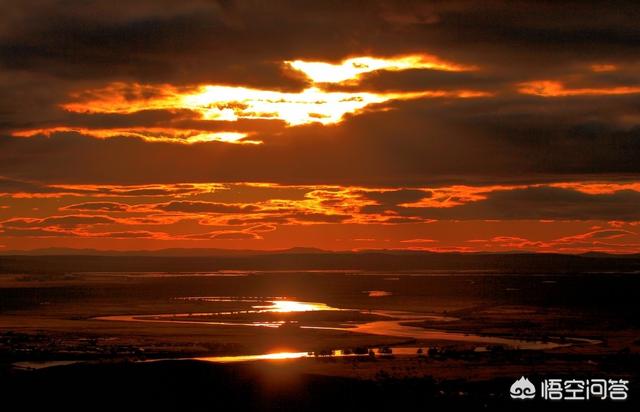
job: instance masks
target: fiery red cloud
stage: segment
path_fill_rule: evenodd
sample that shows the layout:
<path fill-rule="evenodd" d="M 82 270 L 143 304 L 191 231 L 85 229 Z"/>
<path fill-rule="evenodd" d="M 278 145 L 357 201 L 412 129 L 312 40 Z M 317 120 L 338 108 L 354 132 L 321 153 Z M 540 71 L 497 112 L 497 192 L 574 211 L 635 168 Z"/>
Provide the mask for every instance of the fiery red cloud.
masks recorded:
<path fill-rule="evenodd" d="M 5 191 L 0 196 L 6 207 L 0 210 L 0 232 L 7 247 L 53 244 L 78 247 L 83 244 L 103 248 L 139 247 L 152 248 L 173 246 L 192 247 L 225 247 L 229 246 L 268 249 L 305 245 L 330 249 L 354 249 L 383 248 L 388 249 L 443 250 L 511 250 L 581 252 L 596 250 L 614 252 L 632 252 L 640 242 L 640 211 L 635 207 L 640 196 L 640 183 L 573 182 L 546 184 L 401 188 L 379 188 L 348 186 L 289 186 L 270 183 L 210 184 L 175 184 L 140 186 L 44 185 L 30 191 Z M 513 209 L 527 205 L 539 191 L 541 198 L 536 212 L 514 214 Z M 617 196 L 634 193 L 625 207 Z M 620 202 L 620 211 L 608 211 L 609 202 Z M 574 196 L 585 197 L 580 202 L 566 203 Z M 593 214 L 590 218 L 582 217 L 585 212 Z M 553 192 L 560 200 L 548 197 Z"/>

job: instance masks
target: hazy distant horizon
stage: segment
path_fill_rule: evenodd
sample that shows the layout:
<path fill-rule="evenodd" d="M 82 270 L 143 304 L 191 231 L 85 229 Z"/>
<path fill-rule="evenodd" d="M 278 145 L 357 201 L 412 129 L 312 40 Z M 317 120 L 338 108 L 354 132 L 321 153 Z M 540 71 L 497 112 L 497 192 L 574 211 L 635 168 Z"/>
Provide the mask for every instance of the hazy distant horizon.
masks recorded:
<path fill-rule="evenodd" d="M 164 252 L 176 254 L 183 252 L 190 255 L 200 252 L 207 253 L 240 255 L 244 253 L 248 254 L 273 253 L 324 253 L 329 254 L 333 253 L 340 254 L 376 253 L 439 254 L 443 255 L 448 254 L 477 255 L 487 254 L 496 255 L 526 254 L 545 255 L 545 254 L 575 256 L 586 255 L 634 256 L 640 254 L 632 252 L 611 252 L 595 250 L 584 252 L 549 252 L 530 250 L 511 250 L 498 252 L 489 250 L 467 251 L 448 251 L 424 249 L 387 249 L 383 248 L 375 249 L 351 249 L 335 250 L 301 246 L 295 246 L 290 248 L 276 249 L 245 249 L 196 247 L 194 248 L 184 247 L 145 249 L 106 249 L 53 247 L 29 249 L 20 249 L 0 250 L 0 255 L 21 254 L 30 255 L 44 255 L 52 253 L 87 254 L 130 254 L 128 255 L 155 253 L 160 254 Z"/>

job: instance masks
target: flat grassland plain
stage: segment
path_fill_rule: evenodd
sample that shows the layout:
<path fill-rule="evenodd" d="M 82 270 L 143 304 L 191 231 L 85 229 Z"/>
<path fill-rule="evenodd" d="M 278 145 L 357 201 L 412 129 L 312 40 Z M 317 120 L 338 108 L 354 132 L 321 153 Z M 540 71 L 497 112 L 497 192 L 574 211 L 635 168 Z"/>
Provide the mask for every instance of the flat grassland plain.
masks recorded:
<path fill-rule="evenodd" d="M 7 265 L 7 257 L 0 279 L 0 386 L 8 405 L 18 400 L 24 411 L 61 406 L 65 410 L 217 410 L 226 407 L 241 410 L 399 410 L 407 406 L 417 410 L 455 404 L 477 409 L 565 409 L 594 410 L 633 409 L 637 406 L 640 350 L 640 277 L 617 258 L 611 258 L 608 274 L 601 268 L 597 273 L 556 271 L 519 273 L 508 271 L 319 269 L 154 271 L 109 270 L 69 271 L 60 269 L 60 258 L 41 259 L 27 267 Z M 542 379 L 629 379 L 628 401 L 597 400 L 583 401 L 514 400 L 508 395 L 511 384 L 523 375 L 539 386 Z"/>

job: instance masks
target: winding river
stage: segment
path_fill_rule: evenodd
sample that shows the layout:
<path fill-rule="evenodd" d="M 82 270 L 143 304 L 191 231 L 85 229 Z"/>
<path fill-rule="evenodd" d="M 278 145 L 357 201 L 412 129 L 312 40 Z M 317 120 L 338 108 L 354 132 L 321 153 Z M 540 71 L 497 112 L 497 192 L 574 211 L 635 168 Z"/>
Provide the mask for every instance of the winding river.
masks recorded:
<path fill-rule="evenodd" d="M 457 319 L 451 317 L 396 311 L 378 311 L 365 312 L 390 318 L 386 320 L 379 320 L 357 324 L 353 323 L 334 327 L 310 326 L 295 326 L 304 329 L 329 330 L 347 331 L 355 333 L 408 338 L 424 341 L 447 341 L 477 343 L 481 345 L 502 345 L 516 349 L 535 350 L 547 350 L 569 346 L 577 342 L 595 344 L 599 341 L 575 338 L 566 338 L 562 343 L 558 342 L 519 339 L 497 336 L 493 336 L 418 327 L 406 325 L 409 321 L 421 321 L 430 320 L 436 322 L 444 322 Z M 209 302 L 216 301 L 231 301 L 261 303 L 252 305 L 250 309 L 237 311 L 179 314 L 131 315 L 122 315 L 98 317 L 93 319 L 105 321 L 169 323 L 199 325 L 258 327 L 277 328 L 286 326 L 285 321 L 269 322 L 233 322 L 225 321 L 195 320 L 197 317 L 223 315 L 274 312 L 338 311 L 351 309 L 334 308 L 323 303 L 286 300 L 281 298 L 270 300 L 249 300 L 242 298 L 235 299 L 228 297 L 183 298 L 187 299 L 201 299 Z M 302 353 L 292 353 L 289 357 L 303 357 Z"/>

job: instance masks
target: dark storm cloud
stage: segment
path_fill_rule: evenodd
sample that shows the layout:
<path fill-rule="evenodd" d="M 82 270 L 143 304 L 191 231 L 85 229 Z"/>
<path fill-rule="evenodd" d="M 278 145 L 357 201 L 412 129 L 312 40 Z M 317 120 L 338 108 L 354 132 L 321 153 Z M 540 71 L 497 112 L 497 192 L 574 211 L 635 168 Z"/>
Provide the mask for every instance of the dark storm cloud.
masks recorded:
<path fill-rule="evenodd" d="M 198 201 L 172 201 L 167 203 L 161 204 L 153 205 L 153 209 L 169 212 L 201 213 L 234 213 L 253 212 L 259 209 L 257 206 L 251 205 L 233 205 L 221 203 Z"/>
<path fill-rule="evenodd" d="M 599 239 L 607 239 L 624 236 L 635 233 L 627 230 L 615 230 L 602 230 L 591 232 L 585 235 L 586 238 Z"/>
<path fill-rule="evenodd" d="M 21 218 L 11 219 L 0 223 L 1 226 L 5 228 L 45 228 L 49 227 L 64 228 L 74 228 L 80 226 L 105 224 L 116 223 L 116 220 L 107 216 L 94 216 L 72 215 L 66 216 L 54 216 L 41 219 L 35 219 Z"/>
<path fill-rule="evenodd" d="M 372 186 L 428 186 L 434 184 L 465 183 L 470 184 L 518 181 L 577 180 L 582 175 L 605 175 L 609 176 L 632 175 L 640 172 L 640 128 L 625 123 L 638 105 L 638 97 L 602 96 L 590 98 L 568 98 L 552 102 L 538 97 L 518 97 L 497 101 L 487 99 L 456 101 L 445 99 L 425 100 L 397 103 L 394 110 L 352 116 L 338 128 L 313 125 L 289 128 L 276 135 L 261 135 L 264 145 L 232 145 L 216 142 L 188 145 L 144 142 L 133 138 L 93 139 L 71 133 L 60 133 L 50 137 L 20 138 L 0 137 L 0 174 L 18 180 L 35 180 L 52 183 L 88 183 L 135 184 L 191 182 L 229 182 L 248 181 L 317 184 L 354 184 Z M 129 195 L 142 195 L 163 189 L 141 189 Z"/>
<path fill-rule="evenodd" d="M 78 235 L 70 231 L 53 230 L 39 229 L 22 229 L 4 228 L 0 227 L 0 233 L 5 237 L 69 237 L 73 237 Z"/>
<path fill-rule="evenodd" d="M 285 224 L 289 223 L 289 219 L 285 217 L 281 216 L 258 216 L 260 217 L 236 218 L 229 219 L 224 222 L 228 225 L 233 225 L 238 226 L 242 225 L 262 223 L 275 224 Z"/>
<path fill-rule="evenodd" d="M 522 80 L 522 77 L 511 78 L 504 74 L 490 73 L 486 71 L 467 71 L 459 72 L 423 69 L 412 69 L 403 71 L 376 71 L 362 75 L 360 81 L 356 84 L 339 84 L 327 86 L 328 90 L 343 91 L 360 91 L 364 90 L 378 92 L 403 91 L 440 90 L 456 90 L 465 89 L 483 91 L 489 93 L 509 87 L 509 82 Z"/>
<path fill-rule="evenodd" d="M 426 208 L 420 207 L 412 208 L 399 206 L 386 208 L 386 211 L 394 212 L 401 216 L 408 217 L 419 217 L 429 219 L 476 219 L 507 220 L 516 219 L 601 220 L 640 221 L 640 192 L 628 190 L 621 190 L 613 193 L 599 194 L 588 194 L 573 190 L 551 187 L 528 187 L 528 188 L 499 191 L 488 193 L 486 199 L 468 203 L 448 208 Z M 380 210 L 362 210 L 365 212 L 380 213 Z"/>
<path fill-rule="evenodd" d="M 405 189 L 399 189 L 401 190 L 383 191 L 367 191 L 359 192 L 360 195 L 367 199 L 375 201 L 380 205 L 384 207 L 389 206 L 394 206 L 405 203 L 413 203 L 423 199 L 431 197 L 431 192 L 423 190 Z"/>
<path fill-rule="evenodd" d="M 219 120 L 215 121 L 202 119 L 199 114 L 189 110 L 172 109 L 170 110 L 145 110 L 128 114 L 106 113 L 91 113 L 93 114 L 68 112 L 61 113 L 55 120 L 24 122 L 21 126 L 27 130 L 31 129 L 55 127 L 64 127 L 80 129 L 130 129 L 134 130 L 146 128 L 187 129 L 202 131 L 228 131 L 272 133 L 285 127 L 283 121 L 267 119 L 239 119 L 235 121 L 229 121 Z"/>
<path fill-rule="evenodd" d="M 130 205 L 114 202 L 83 202 L 85 203 L 71 204 L 60 209 L 63 210 L 93 211 L 114 212 L 125 212 L 130 209 Z"/>
<path fill-rule="evenodd" d="M 568 1 L 556 2 L 522 1 L 508 2 L 492 1 L 480 3 L 467 1 L 451 1 L 434 3 L 416 2 L 413 7 L 431 13 L 433 18 L 423 23 L 410 23 L 405 25 L 409 31 L 418 30 L 427 38 L 427 42 L 438 50 L 450 49 L 451 55 L 470 57 L 477 60 L 524 69 L 529 65 L 531 71 L 541 68 L 563 67 L 569 64 L 604 59 L 618 61 L 634 61 L 635 57 L 629 53 L 637 50 L 640 32 L 637 22 L 640 12 L 635 1 L 606 2 L 586 1 Z M 412 13 L 412 6 L 405 8 L 403 3 L 390 3 L 389 7 L 399 14 Z"/>
<path fill-rule="evenodd" d="M 343 214 L 331 214 L 319 213 L 301 212 L 296 213 L 292 213 L 283 215 L 283 217 L 287 219 L 291 222 L 297 222 L 326 223 L 339 223 L 349 219 L 351 216 Z"/>
<path fill-rule="evenodd" d="M 35 194 L 54 193 L 58 191 L 55 189 L 49 188 L 43 185 L 36 183 L 28 182 L 0 177 L 0 195 L 5 194 L 28 193 Z"/>
<path fill-rule="evenodd" d="M 0 59 L 6 69 L 35 71 L 64 78 L 85 79 L 108 79 L 127 78 L 145 82 L 163 82 L 168 80 L 193 83 L 214 79 L 222 83 L 242 83 L 284 88 L 303 85 L 303 80 L 283 76 L 279 61 L 261 51 L 259 28 L 250 26 L 249 33 L 242 25 L 238 26 L 229 20 L 224 9 L 214 1 L 187 1 L 178 3 L 170 1 L 140 1 L 119 5 L 104 1 L 85 2 L 81 1 L 52 1 L 41 2 L 27 1 L 13 4 L 3 20 L 6 25 L 0 38 Z M 262 42 L 269 41 L 268 35 Z"/>
<path fill-rule="evenodd" d="M 96 237 L 117 238 L 121 239 L 136 238 L 156 238 L 160 235 L 161 236 L 165 234 L 155 232 L 143 231 L 122 231 L 120 232 L 113 232 L 91 233 L 90 236 L 92 237 Z"/>
<path fill-rule="evenodd" d="M 191 239 L 198 239 L 202 240 L 211 239 L 238 240 L 256 240 L 262 238 L 257 234 L 252 232 L 244 231 L 225 231 L 221 232 L 214 232 L 198 234 L 190 235 L 186 236 L 186 238 Z"/>
<path fill-rule="evenodd" d="M 630 53 L 636 51 L 640 40 L 639 13 L 636 2 L 514 2 L 510 3 L 455 1 L 446 2 L 394 1 L 306 2 L 303 8 L 296 2 L 186 0 L 182 2 L 142 0 L 117 5 L 109 1 L 43 1 L 7 2 L 1 21 L 3 28 L 0 32 L 0 60 L 5 68 L 34 71 L 64 77 L 91 79 L 127 78 L 145 82 L 165 82 L 192 83 L 211 81 L 288 88 L 300 87 L 304 82 L 282 73 L 280 61 L 297 58 L 337 60 L 351 54 L 366 53 L 391 54 L 425 51 L 475 64 L 497 67 L 507 64 L 520 70 L 560 67 L 579 62 L 603 59 L 618 61 L 631 61 Z"/>
<path fill-rule="evenodd" d="M 178 122 L 191 120 L 197 117 L 194 113 L 188 110 L 145 110 L 129 114 L 119 114 L 103 113 L 91 114 L 67 112 L 57 125 L 66 125 L 74 127 L 99 128 L 120 128 L 143 127 L 150 127 L 166 125 Z"/>
<path fill-rule="evenodd" d="M 75 232 L 70 230 L 50 229 L 43 229 L 33 228 L 24 229 L 0 228 L 0 234 L 7 237 L 17 238 L 21 237 L 36 238 L 59 238 L 77 237 L 86 238 L 107 238 L 126 239 L 135 238 L 146 239 L 167 237 L 164 233 L 160 233 L 144 231 L 103 232 Z"/>

